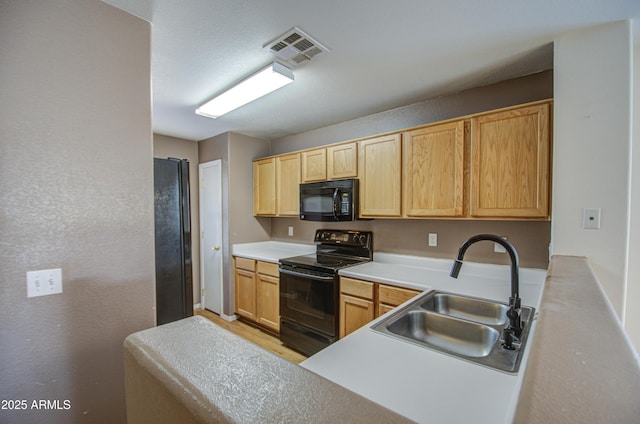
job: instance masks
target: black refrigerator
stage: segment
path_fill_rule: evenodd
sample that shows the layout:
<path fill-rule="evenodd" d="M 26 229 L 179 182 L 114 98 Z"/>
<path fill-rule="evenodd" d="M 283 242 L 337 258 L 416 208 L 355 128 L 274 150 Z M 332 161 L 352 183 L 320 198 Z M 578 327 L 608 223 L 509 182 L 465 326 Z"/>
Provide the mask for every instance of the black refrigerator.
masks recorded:
<path fill-rule="evenodd" d="M 189 160 L 171 158 L 165 159 L 154 158 L 154 195 L 155 217 L 155 258 L 156 280 L 156 313 L 158 325 L 178 320 L 193 315 L 192 262 L 189 183 Z"/>

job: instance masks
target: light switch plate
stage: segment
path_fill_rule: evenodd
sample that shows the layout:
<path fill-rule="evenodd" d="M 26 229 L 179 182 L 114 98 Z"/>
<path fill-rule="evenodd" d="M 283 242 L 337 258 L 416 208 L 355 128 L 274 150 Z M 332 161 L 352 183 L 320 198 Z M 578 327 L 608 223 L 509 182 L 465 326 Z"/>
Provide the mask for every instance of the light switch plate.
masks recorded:
<path fill-rule="evenodd" d="M 61 269 L 48 269 L 50 270 L 28 271 L 27 274 L 27 298 L 62 293 L 62 282 Z"/>

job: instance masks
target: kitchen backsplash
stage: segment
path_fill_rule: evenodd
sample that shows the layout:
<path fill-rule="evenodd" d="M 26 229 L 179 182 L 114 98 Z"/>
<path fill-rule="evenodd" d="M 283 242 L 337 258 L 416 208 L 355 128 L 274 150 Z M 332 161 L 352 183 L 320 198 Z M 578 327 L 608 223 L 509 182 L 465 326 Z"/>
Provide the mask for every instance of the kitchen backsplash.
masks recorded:
<path fill-rule="evenodd" d="M 490 233 L 506 237 L 517 249 L 522 267 L 546 269 L 549 263 L 550 221 L 529 222 L 513 221 L 414 220 L 404 219 L 400 220 L 384 219 L 338 223 L 332 223 L 301 221 L 296 218 L 271 218 L 271 240 L 312 244 L 316 228 L 352 229 L 374 231 L 374 252 L 382 252 L 441 258 L 454 258 L 460 245 L 470 236 L 482 233 Z M 469 261 L 500 264 L 508 264 L 509 260 L 507 254 L 494 252 L 493 242 L 480 243 L 469 249 L 465 259 Z M 438 247 L 429 247 L 428 242 L 429 233 L 437 233 Z M 293 236 L 288 236 L 289 227 L 293 227 Z"/>

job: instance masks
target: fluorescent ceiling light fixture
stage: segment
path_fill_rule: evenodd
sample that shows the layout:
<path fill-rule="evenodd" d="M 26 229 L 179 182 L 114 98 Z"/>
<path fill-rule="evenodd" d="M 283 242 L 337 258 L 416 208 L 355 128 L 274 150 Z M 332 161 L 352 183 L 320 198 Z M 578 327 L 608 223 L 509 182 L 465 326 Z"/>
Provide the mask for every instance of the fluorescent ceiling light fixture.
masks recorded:
<path fill-rule="evenodd" d="M 277 62 L 274 62 L 239 83 L 226 91 L 197 108 L 196 113 L 200 115 L 215 119 L 237 108 L 253 101 L 294 81 L 293 72 L 288 68 Z"/>

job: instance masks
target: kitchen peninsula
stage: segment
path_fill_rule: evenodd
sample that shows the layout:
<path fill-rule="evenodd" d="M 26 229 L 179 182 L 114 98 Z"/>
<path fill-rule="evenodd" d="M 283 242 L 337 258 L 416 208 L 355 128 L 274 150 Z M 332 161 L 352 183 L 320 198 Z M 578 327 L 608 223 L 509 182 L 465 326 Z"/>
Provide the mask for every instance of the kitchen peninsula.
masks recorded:
<path fill-rule="evenodd" d="M 519 373 L 515 375 L 497 371 L 375 333 L 367 325 L 303 362 L 301 367 L 287 362 L 197 317 L 134 334 L 125 341 L 129 423 L 145 422 L 131 417 L 148 417 L 147 412 L 178 408 L 193 416 L 192 422 L 245 422 L 258 419 L 285 422 L 305 421 L 400 422 L 406 419 L 419 422 L 549 422 L 550 418 L 581 417 L 581 422 L 598 422 L 594 417 L 608 417 L 618 422 L 631 422 L 640 413 L 635 397 L 640 391 L 640 374 L 637 361 L 584 258 L 554 257 L 549 271 L 521 269 L 522 304 L 539 308 L 540 316 L 534 326 Z M 345 276 L 415 289 L 435 288 L 468 295 L 505 301 L 509 293 L 509 267 L 466 263 L 457 281 L 448 276 L 451 261 L 378 253 L 372 262 L 339 271 Z M 187 334 L 202 343 L 185 350 L 180 343 L 180 334 Z M 155 398 L 146 391 L 145 378 L 153 377 L 153 387 L 161 387 L 162 396 Z M 597 327 L 607 346 L 596 346 L 589 329 Z M 578 350 L 586 362 L 575 363 Z M 575 389 L 589 383 L 589 390 Z M 578 296 L 579 301 L 572 305 L 571 298 Z"/>

